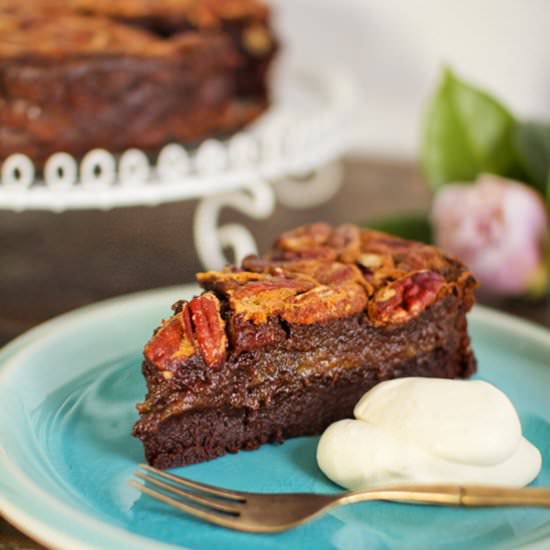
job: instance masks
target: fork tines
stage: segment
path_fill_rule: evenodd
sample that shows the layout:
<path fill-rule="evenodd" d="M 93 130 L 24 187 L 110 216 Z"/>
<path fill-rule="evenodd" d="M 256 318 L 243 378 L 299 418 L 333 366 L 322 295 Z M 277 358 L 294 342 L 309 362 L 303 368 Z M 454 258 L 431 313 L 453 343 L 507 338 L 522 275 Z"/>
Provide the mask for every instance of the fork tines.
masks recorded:
<path fill-rule="evenodd" d="M 232 526 L 235 519 L 239 517 L 243 506 L 246 501 L 246 495 L 240 492 L 222 489 L 198 482 L 162 471 L 145 464 L 139 464 L 140 469 L 133 474 L 146 483 L 140 483 L 134 480 L 130 480 L 130 484 L 138 490 L 156 499 L 172 506 L 184 512 L 208 521 L 214 521 L 221 525 Z M 149 484 L 162 489 L 158 491 L 148 486 Z"/>

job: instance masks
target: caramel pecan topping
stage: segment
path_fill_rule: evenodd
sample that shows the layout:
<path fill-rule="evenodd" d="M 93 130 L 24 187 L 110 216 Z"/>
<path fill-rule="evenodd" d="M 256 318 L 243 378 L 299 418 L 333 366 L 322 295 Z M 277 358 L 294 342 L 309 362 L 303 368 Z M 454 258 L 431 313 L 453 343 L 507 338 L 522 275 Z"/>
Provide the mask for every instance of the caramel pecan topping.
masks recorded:
<path fill-rule="evenodd" d="M 325 224 L 314 224 L 300 227 L 284 234 L 277 240 L 273 251 L 269 256 L 269 260 L 284 261 L 307 259 L 323 261 L 339 261 L 345 263 L 355 263 L 371 271 L 384 270 L 384 275 L 374 273 L 373 283 L 378 287 L 386 280 L 400 278 L 410 272 L 425 269 L 440 271 L 445 267 L 445 257 L 434 247 L 412 241 L 408 241 L 372 230 L 360 230 L 357 226 L 345 224 L 333 229 Z M 394 268 L 395 273 L 389 273 Z"/>
<path fill-rule="evenodd" d="M 227 347 L 227 338 L 225 332 L 225 325 L 220 313 L 220 305 L 219 301 L 214 294 L 208 292 L 200 296 L 193 298 L 189 304 L 189 307 L 195 335 L 202 358 L 208 366 L 219 366 L 225 358 Z"/>
<path fill-rule="evenodd" d="M 395 323 L 404 322 L 418 315 L 436 300 L 438 292 L 445 284 L 444 278 L 438 273 L 431 271 L 420 271 L 396 281 L 382 288 L 375 294 L 374 299 L 369 305 L 368 312 L 371 319 L 376 322 L 383 323 Z"/>
<path fill-rule="evenodd" d="M 374 324 L 386 325 L 405 322 L 418 315 L 452 287 L 464 293 L 464 300 L 468 307 L 473 303 L 474 280 L 459 261 L 446 258 L 436 248 L 349 225 L 343 225 L 335 229 L 325 224 L 312 224 L 283 234 L 278 240 L 272 253 L 263 258 L 251 256 L 244 259 L 241 267 L 229 266 L 220 272 L 199 273 L 197 279 L 207 292 L 191 301 L 177 304 L 174 318 L 164 324 L 146 348 L 147 358 L 161 369 L 170 370 L 174 361 L 199 352 L 207 365 L 219 365 L 225 359 L 228 347 L 234 352 L 258 349 L 285 338 L 288 331 L 284 324 L 310 324 L 365 313 Z M 224 305 L 224 319 L 220 314 L 220 299 Z"/>
<path fill-rule="evenodd" d="M 363 277 L 357 266 L 335 262 L 323 262 L 316 260 L 296 260 L 285 262 L 273 262 L 250 257 L 245 260 L 246 267 L 265 271 L 256 275 L 257 280 L 244 279 L 238 274 L 221 273 L 217 283 L 212 276 L 207 279 L 209 288 L 215 288 L 218 292 L 222 291 L 227 296 L 232 313 L 245 321 L 251 321 L 259 325 L 275 315 L 289 322 L 308 324 L 319 321 L 342 317 L 360 312 L 366 305 L 367 296 L 373 293 L 373 288 Z"/>

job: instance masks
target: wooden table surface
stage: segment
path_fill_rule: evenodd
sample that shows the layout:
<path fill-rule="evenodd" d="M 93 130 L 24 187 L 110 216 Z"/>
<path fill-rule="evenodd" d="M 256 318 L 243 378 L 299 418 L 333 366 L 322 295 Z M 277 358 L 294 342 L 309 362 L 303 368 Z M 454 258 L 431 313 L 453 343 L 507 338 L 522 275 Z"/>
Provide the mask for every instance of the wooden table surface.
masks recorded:
<path fill-rule="evenodd" d="M 91 211 L 56 214 L 38 212 L 14 213 L 0 212 L 0 346 L 37 324 L 65 311 L 120 294 L 192 281 L 194 273 L 201 268 L 193 248 L 191 231 L 194 203 L 187 202 L 156 207 L 121 209 L 106 212 Z M 287 228 L 304 223 L 322 220 L 334 223 L 349 222 L 364 223 L 388 214 L 427 210 L 430 196 L 416 167 L 410 163 L 365 159 L 350 159 L 345 162 L 344 185 L 339 193 L 330 203 L 307 210 L 292 210 L 279 206 L 269 220 L 251 222 L 233 211 L 223 212 L 222 220 L 242 221 L 252 230 L 261 249 L 265 249 L 276 235 Z M 550 304 L 547 299 L 534 304 L 519 301 L 490 304 L 550 327 Z M 0 518 L 0 549 L 41 548 Z"/>

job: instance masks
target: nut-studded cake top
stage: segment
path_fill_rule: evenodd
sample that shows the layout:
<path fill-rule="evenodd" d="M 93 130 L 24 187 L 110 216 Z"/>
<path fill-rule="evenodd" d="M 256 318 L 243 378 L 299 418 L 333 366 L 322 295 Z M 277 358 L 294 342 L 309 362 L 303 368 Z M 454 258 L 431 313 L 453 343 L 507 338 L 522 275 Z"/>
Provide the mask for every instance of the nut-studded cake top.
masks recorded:
<path fill-rule="evenodd" d="M 199 353 L 206 364 L 215 367 L 223 362 L 228 352 L 250 351 L 268 345 L 277 333 L 273 326 L 322 323 L 356 315 L 363 315 L 366 322 L 383 327 L 404 323 L 419 315 L 438 299 L 451 292 L 461 295 L 467 310 L 473 303 L 474 279 L 461 263 L 445 256 L 434 247 L 350 225 L 344 225 L 334 228 L 326 224 L 314 224 L 297 228 L 280 236 L 270 253 L 263 257 L 246 257 L 241 267 L 229 266 L 220 272 L 199 273 L 196 278 L 206 292 L 190 301 L 176 303 L 174 316 L 163 324 L 145 348 L 146 359 L 160 369 L 170 371 L 186 358 Z"/>
<path fill-rule="evenodd" d="M 192 48 L 198 37 L 194 31 L 206 31 L 213 36 L 217 30 L 227 25 L 241 29 L 242 47 L 252 54 L 261 56 L 274 50 L 275 42 L 268 25 L 269 9 L 258 0 L 0 0 L 0 59 L 25 56 L 55 55 L 104 54 L 122 53 L 146 56 L 165 55 L 172 51 Z"/>
<path fill-rule="evenodd" d="M 101 15 L 116 19 L 144 21 L 146 19 L 159 18 L 170 20 L 175 24 L 180 25 L 184 22 L 191 26 L 198 28 L 214 28 L 224 21 L 265 20 L 269 15 L 269 7 L 259 0 L 0 0 L 0 13 L 22 14 L 31 15 L 43 14 L 52 16 L 64 13 Z"/>
<path fill-rule="evenodd" d="M 152 20 L 158 22 L 164 22 L 173 26 L 185 23 L 194 27 L 208 29 L 216 28 L 225 21 L 231 21 L 240 22 L 248 20 L 267 20 L 269 13 L 269 8 L 263 3 L 258 0 L 115 0 L 68 0 L 68 4 L 72 9 L 80 12 L 106 15 L 110 17 L 128 20 Z"/>

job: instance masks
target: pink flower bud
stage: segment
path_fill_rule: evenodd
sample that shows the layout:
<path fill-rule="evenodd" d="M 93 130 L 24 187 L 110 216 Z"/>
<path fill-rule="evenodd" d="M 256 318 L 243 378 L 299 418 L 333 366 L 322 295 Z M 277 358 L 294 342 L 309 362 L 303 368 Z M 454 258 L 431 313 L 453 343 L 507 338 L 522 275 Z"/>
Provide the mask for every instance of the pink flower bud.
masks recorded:
<path fill-rule="evenodd" d="M 472 185 L 456 184 L 445 186 L 435 197 L 432 208 L 432 220 L 437 245 L 449 254 L 458 257 L 467 264 L 479 281 L 482 289 L 490 294 L 515 295 L 544 290 L 546 286 L 545 248 L 548 236 L 548 218 L 543 200 L 535 191 L 521 183 L 491 175 L 482 175 Z M 544 280 L 541 285 L 541 274 Z"/>

